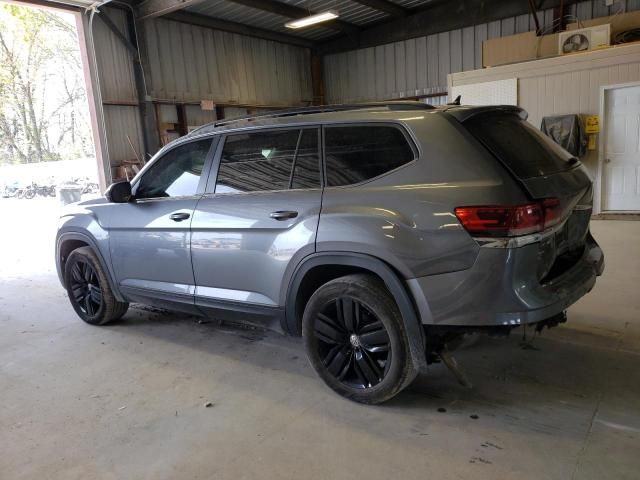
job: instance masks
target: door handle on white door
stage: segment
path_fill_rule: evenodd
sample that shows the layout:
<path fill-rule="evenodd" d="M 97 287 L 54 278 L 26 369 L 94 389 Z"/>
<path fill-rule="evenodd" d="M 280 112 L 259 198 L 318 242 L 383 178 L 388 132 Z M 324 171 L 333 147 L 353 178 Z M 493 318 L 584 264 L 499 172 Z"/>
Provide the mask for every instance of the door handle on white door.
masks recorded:
<path fill-rule="evenodd" d="M 604 158 L 604 163 L 608 163 L 607 164 L 611 162 L 611 159 L 607 158 L 605 160 Z"/>

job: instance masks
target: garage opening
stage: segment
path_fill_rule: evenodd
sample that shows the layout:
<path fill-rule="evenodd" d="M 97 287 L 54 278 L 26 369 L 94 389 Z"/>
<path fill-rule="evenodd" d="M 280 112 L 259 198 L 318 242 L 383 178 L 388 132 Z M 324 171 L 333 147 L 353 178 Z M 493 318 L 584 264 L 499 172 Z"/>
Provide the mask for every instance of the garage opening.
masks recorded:
<path fill-rule="evenodd" d="M 99 195 L 97 167 L 75 15 L 66 11 L 0 2 L 0 192 L 3 197 L 0 201 L 5 233 L 0 240 L 2 252 L 2 271 L 8 275 L 17 267 L 23 272 L 25 267 L 38 271 L 52 264 L 50 243 L 52 239 L 59 205 Z"/>

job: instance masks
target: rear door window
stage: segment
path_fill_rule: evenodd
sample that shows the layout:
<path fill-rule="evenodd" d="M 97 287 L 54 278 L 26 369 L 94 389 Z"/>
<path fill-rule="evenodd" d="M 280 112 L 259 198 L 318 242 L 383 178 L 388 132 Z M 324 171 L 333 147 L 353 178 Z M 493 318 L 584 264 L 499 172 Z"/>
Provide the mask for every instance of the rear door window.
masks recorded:
<path fill-rule="evenodd" d="M 225 140 L 217 176 L 215 193 L 270 191 L 319 188 L 320 182 L 318 128 L 313 128 L 302 129 L 255 131 L 228 135 Z"/>
<path fill-rule="evenodd" d="M 326 126 L 325 133 L 325 150 L 327 186 L 341 186 L 354 184 L 377 177 L 414 160 L 415 154 L 404 133 L 397 127 L 389 125 Z"/>
<path fill-rule="evenodd" d="M 509 169 L 519 178 L 524 179 L 557 173 L 571 169 L 579 164 L 577 159 L 525 120 L 515 115 L 495 114 L 476 115 L 464 123 L 465 127 L 481 142 Z"/>

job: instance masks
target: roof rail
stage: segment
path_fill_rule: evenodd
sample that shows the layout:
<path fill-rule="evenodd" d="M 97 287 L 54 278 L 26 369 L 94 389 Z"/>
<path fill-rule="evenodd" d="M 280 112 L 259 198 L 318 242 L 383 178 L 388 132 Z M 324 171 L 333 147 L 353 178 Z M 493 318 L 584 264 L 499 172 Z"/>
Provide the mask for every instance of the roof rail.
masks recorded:
<path fill-rule="evenodd" d="M 434 106 L 424 103 L 416 101 L 392 101 L 388 102 L 374 102 L 351 104 L 338 104 L 317 106 L 301 107 L 279 110 L 275 110 L 257 114 L 226 119 L 210 123 L 194 129 L 191 133 L 194 133 L 206 127 L 218 127 L 242 121 L 249 121 L 257 119 L 278 118 L 297 115 L 343 111 L 353 110 L 383 108 L 390 110 L 427 110 L 434 109 Z"/>

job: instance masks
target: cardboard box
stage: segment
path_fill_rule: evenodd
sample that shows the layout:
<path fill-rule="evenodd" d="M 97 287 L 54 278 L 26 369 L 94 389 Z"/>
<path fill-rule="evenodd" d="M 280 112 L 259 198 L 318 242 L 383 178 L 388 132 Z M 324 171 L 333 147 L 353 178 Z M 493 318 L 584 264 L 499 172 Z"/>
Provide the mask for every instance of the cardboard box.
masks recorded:
<path fill-rule="evenodd" d="M 530 31 L 514 35 L 487 40 L 483 42 L 483 67 L 488 67 L 520 62 L 553 56 L 557 55 L 558 46 L 558 34 L 553 34 L 541 36 L 537 36 L 534 31 Z"/>
<path fill-rule="evenodd" d="M 631 29 L 640 27 L 640 11 L 635 11 L 622 14 L 604 17 L 573 23 L 567 25 L 567 30 L 573 30 L 606 24 L 611 24 L 611 43 L 613 44 L 614 39 L 617 34 Z"/>

